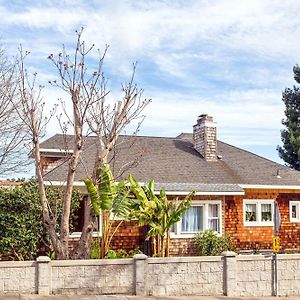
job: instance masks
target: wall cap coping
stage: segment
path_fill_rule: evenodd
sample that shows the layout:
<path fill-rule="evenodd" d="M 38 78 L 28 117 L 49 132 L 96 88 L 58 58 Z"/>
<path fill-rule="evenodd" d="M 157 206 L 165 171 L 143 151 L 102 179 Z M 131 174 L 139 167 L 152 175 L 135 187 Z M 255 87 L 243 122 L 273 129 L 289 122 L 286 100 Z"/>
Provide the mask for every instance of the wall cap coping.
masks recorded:
<path fill-rule="evenodd" d="M 148 258 L 148 263 L 151 264 L 176 263 L 201 262 L 218 262 L 222 261 L 222 256 L 196 256 L 192 257 L 163 257 L 165 258 L 160 257 Z"/>
<path fill-rule="evenodd" d="M 36 263 L 35 261 L 0 261 L 0 269 L 3 268 L 11 268 L 28 267 L 35 267 Z"/>
<path fill-rule="evenodd" d="M 143 254 L 135 254 L 133 257 L 134 260 L 146 260 L 148 258 L 147 255 Z"/>
<path fill-rule="evenodd" d="M 55 260 L 51 261 L 51 265 L 54 267 L 65 266 L 93 266 L 112 265 L 132 265 L 133 263 L 133 259 L 131 258 L 127 258 L 123 259 L 99 259 L 71 260 Z"/>
<path fill-rule="evenodd" d="M 278 259 L 283 260 L 298 259 L 299 261 L 300 257 L 300 254 L 278 254 L 277 257 Z"/>
<path fill-rule="evenodd" d="M 222 256 L 227 257 L 235 257 L 239 255 L 235 252 L 233 251 L 224 251 L 223 253 L 222 251 Z"/>
<path fill-rule="evenodd" d="M 242 261 L 252 261 L 267 260 L 271 260 L 274 256 L 274 254 L 267 255 L 263 254 L 246 254 L 248 255 L 243 254 L 237 256 L 237 260 Z M 300 260 L 300 254 L 278 254 L 277 257 L 278 260 L 288 260 L 286 261 L 293 260 Z"/>
<path fill-rule="evenodd" d="M 268 255 L 258 254 L 256 255 L 238 255 L 237 258 L 238 261 L 262 261 L 260 260 L 267 261 L 272 260 L 273 256 L 274 255 Z"/>
<path fill-rule="evenodd" d="M 51 262 L 51 259 L 47 256 L 41 256 L 37 257 L 36 261 L 39 263 L 47 263 Z"/>

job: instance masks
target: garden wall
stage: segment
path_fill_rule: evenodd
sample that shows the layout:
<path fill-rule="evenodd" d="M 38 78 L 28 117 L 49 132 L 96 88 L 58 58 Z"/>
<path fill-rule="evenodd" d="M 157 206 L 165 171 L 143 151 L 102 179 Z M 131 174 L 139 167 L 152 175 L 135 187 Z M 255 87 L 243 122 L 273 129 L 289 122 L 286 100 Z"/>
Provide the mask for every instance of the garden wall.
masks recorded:
<path fill-rule="evenodd" d="M 38 293 L 42 295 L 53 294 L 102 294 L 153 295 L 157 296 L 170 295 L 217 295 L 238 296 L 269 296 L 274 295 L 274 257 L 261 255 L 237 255 L 233 252 L 225 252 L 223 256 L 211 257 L 188 257 L 148 258 L 142 254 L 135 255 L 133 259 L 99 260 L 51 261 L 48 257 L 39 257 L 37 261 L 23 262 L 0 262 L 0 294 L 13 293 Z M 300 295 L 300 255 L 284 254 L 278 256 L 278 295 L 282 296 L 291 295 Z"/>

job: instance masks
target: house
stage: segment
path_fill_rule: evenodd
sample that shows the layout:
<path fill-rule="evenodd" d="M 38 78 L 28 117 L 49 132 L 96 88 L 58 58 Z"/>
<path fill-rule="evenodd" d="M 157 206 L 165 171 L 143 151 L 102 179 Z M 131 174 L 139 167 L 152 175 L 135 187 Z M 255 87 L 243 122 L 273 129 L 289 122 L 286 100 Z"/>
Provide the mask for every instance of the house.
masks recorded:
<path fill-rule="evenodd" d="M 117 179 L 126 178 L 130 173 L 140 182 L 148 182 L 151 178 L 155 179 L 157 191 L 162 186 L 170 197 L 182 197 L 193 190 L 197 191 L 192 206 L 179 223 L 174 226 L 171 243 L 171 255 L 197 254 L 193 237 L 196 232 L 211 228 L 221 235 L 226 232 L 230 234 L 238 249 L 249 250 L 271 249 L 274 230 L 274 204 L 276 200 L 281 214 L 281 224 L 279 234 L 281 238 L 281 251 L 299 251 L 300 247 L 300 172 L 274 162 L 239 148 L 217 140 L 217 128 L 211 116 L 201 114 L 193 128 L 193 133 L 182 133 L 173 138 L 138 136 L 120 136 L 111 163 L 112 168 Z M 41 153 L 44 163 L 44 177 L 50 185 L 62 185 L 67 171 L 67 163 L 65 157 L 64 140 L 62 135 L 55 135 L 41 144 Z M 133 221 L 122 226 L 114 240 L 115 247 L 127 249 L 136 246 L 143 247 L 144 235 L 143 229 L 134 225 Z M 81 179 L 91 174 L 93 166 L 96 149 L 94 137 L 88 137 L 86 142 L 81 161 L 76 176 L 76 185 L 82 186 Z M 72 141 L 72 136 L 67 136 L 68 141 Z"/>

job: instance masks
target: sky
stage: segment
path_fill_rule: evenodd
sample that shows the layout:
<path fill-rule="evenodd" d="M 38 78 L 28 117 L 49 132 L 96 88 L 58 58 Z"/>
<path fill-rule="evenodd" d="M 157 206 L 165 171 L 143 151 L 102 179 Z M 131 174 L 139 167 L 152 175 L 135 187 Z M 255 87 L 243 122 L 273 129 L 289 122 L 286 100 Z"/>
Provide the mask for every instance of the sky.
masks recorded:
<path fill-rule="evenodd" d="M 38 72 L 38 79 L 44 86 L 44 98 L 49 106 L 62 94 L 47 83 L 57 77 L 56 71 L 47 58 L 50 53 L 60 53 L 63 44 L 69 49 L 74 49 L 76 37 L 75 30 L 85 27 L 83 37 L 87 44 L 93 44 L 102 51 L 109 44 L 109 48 L 104 65 L 104 70 L 113 94 L 117 99 L 121 93 L 121 85 L 130 79 L 132 71 L 132 64 L 137 61 L 136 81 L 139 87 L 144 88 L 144 98 L 151 98 L 152 102 L 144 112 L 146 116 L 139 133 L 143 135 L 175 137 L 182 132 L 191 132 L 198 115 L 205 113 L 213 116 L 218 128 L 218 139 L 253 152 L 280 163 L 276 149 L 281 143 L 280 137 L 281 121 L 284 116 L 284 106 L 282 102 L 282 92 L 287 87 L 295 85 L 292 69 L 295 64 L 300 63 L 300 20 L 299 16 L 300 0 L 210 0 L 120 1 L 116 0 L 106 1 L 80 0 L 62 1 L 0 0 L 0 32 L 1 42 L 9 56 L 14 56 L 20 44 L 26 50 L 31 52 L 27 62 L 29 72 Z M 48 128 L 47 137 L 59 132 L 59 128 L 53 125 Z"/>

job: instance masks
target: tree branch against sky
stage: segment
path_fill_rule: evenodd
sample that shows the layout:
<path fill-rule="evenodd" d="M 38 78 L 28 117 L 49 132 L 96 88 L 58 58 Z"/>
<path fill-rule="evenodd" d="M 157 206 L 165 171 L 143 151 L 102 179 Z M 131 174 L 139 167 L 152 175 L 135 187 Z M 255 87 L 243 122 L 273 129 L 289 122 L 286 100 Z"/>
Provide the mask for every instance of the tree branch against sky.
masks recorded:
<path fill-rule="evenodd" d="M 18 104 L 18 89 L 19 79 L 16 73 L 15 66 L 8 60 L 4 50 L 0 48 L 0 133 L 0 176 L 3 180 L 8 177 L 15 177 L 15 175 L 25 170 L 30 163 L 27 156 L 29 148 L 26 148 L 30 142 L 29 137 L 25 128 L 18 116 L 15 108 Z"/>
<path fill-rule="evenodd" d="M 64 134 L 66 158 L 68 168 L 65 180 L 62 214 L 58 233 L 56 229 L 56 219 L 52 216 L 45 190 L 45 183 L 43 177 L 43 168 L 40 150 L 40 142 L 49 121 L 54 114 L 54 109 L 47 115 L 44 110 L 45 106 L 41 94 L 41 88 L 36 83 L 36 74 L 29 76 L 24 64 L 27 54 L 21 51 L 17 63 L 18 70 L 20 75 L 19 85 L 20 101 L 19 115 L 31 136 L 33 149 L 32 154 L 35 160 L 36 174 L 43 213 L 44 224 L 58 259 L 79 258 L 86 258 L 89 253 L 90 241 L 94 226 L 90 204 L 85 207 L 90 210 L 85 215 L 84 225 L 80 239 L 71 252 L 69 245 L 70 227 L 69 229 L 71 203 L 76 171 L 82 161 L 82 151 L 84 147 L 87 134 L 92 133 L 97 137 L 97 156 L 95 160 L 93 181 L 97 182 L 96 170 L 108 160 L 108 155 L 115 147 L 118 137 L 126 127 L 140 116 L 145 107 L 149 104 L 150 100 L 141 100 L 142 90 L 138 89 L 133 81 L 134 74 L 130 79 L 128 84 L 123 87 L 121 99 L 112 104 L 105 101 L 108 93 L 105 88 L 105 80 L 102 68 L 107 49 L 101 54 L 97 51 L 98 55 L 96 59 L 93 55 L 94 45 L 88 47 L 82 37 L 83 29 L 77 32 L 77 39 L 73 50 L 68 50 L 64 47 L 57 55 L 51 54 L 48 57 L 57 71 L 57 79 L 49 82 L 54 86 L 62 90 L 66 95 L 65 100 L 59 99 L 60 109 L 57 105 L 57 110 L 61 109 L 62 113 L 57 116 L 57 120 Z M 72 139 L 68 138 L 66 134 L 73 134 Z"/>

